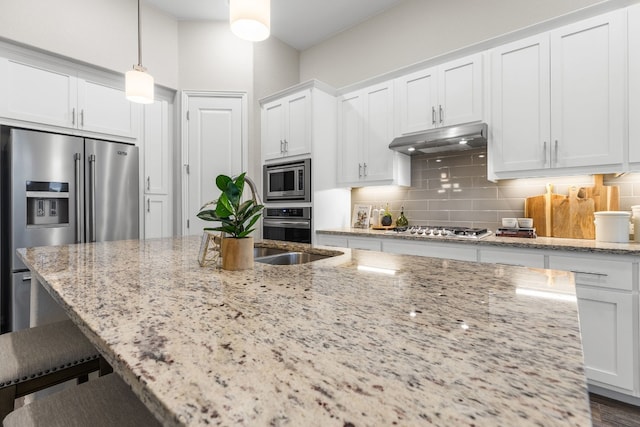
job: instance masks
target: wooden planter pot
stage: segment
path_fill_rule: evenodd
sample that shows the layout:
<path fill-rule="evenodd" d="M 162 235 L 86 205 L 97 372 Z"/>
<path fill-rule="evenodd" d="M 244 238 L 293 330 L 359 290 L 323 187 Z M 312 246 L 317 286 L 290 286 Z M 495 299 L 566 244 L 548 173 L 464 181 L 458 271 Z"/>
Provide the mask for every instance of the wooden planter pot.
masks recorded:
<path fill-rule="evenodd" d="M 221 245 L 222 268 L 226 270 L 241 270 L 252 269 L 254 265 L 254 237 L 249 237 L 241 238 L 223 237 Z"/>

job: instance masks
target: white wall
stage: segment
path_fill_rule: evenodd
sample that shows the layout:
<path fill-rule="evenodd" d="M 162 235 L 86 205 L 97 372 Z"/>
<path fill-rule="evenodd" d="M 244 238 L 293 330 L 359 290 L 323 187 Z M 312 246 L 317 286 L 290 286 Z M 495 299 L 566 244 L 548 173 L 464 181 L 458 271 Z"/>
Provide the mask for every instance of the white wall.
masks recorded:
<path fill-rule="evenodd" d="M 451 0 L 441 1 L 407 0 L 395 7 L 351 29 L 337 35 L 320 44 L 303 51 L 300 58 L 300 77 L 302 81 L 315 78 L 339 88 L 451 51 L 582 8 L 601 0 Z"/>
<path fill-rule="evenodd" d="M 0 0 L 0 37 L 15 41 L 77 60 L 122 73 L 130 69 L 137 61 L 137 0 Z M 177 21 L 152 7 L 148 7 L 143 3 L 142 18 L 143 42 L 143 63 L 154 77 L 157 83 L 172 88 L 177 88 Z"/>

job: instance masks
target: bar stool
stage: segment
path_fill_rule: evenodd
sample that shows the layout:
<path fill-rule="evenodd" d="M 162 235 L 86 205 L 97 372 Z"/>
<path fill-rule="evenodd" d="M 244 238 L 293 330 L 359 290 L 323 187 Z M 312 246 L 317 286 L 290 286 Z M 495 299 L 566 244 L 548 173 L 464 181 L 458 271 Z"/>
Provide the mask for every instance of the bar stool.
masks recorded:
<path fill-rule="evenodd" d="M 71 320 L 63 321 L 0 335 L 0 421 L 15 408 L 15 399 L 75 378 L 80 382 L 87 381 L 89 372 L 100 370 L 104 373 L 110 372 L 111 368 L 100 357 L 98 352 Z"/>
<path fill-rule="evenodd" d="M 129 427 L 150 427 L 161 426 L 161 424 L 121 379 L 117 375 L 112 373 L 73 387 L 65 389 L 59 392 L 28 404 L 10 413 L 3 421 L 3 427 Z"/>

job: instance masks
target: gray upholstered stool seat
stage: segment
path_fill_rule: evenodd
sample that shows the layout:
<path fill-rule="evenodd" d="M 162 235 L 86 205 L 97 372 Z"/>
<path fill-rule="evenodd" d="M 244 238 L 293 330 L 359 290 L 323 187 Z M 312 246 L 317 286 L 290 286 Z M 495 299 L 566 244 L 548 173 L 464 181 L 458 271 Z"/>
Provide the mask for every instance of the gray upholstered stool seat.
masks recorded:
<path fill-rule="evenodd" d="M 101 364 L 99 354 L 95 348 L 82 333 L 70 320 L 54 323 L 0 335 L 0 419 L 4 418 L 14 407 L 14 402 L 17 398 L 75 378 L 86 381 L 88 373 L 98 370 Z M 104 369 L 108 371 L 109 367 L 102 362 Z"/>
<path fill-rule="evenodd" d="M 39 426 L 56 427 L 105 427 L 110 426 L 117 427 L 136 426 L 152 427 L 161 425 L 124 382 L 115 374 L 109 374 L 76 386 L 68 388 L 59 392 L 36 401 L 14 411 L 4 419 L 3 427 L 35 427 Z"/>

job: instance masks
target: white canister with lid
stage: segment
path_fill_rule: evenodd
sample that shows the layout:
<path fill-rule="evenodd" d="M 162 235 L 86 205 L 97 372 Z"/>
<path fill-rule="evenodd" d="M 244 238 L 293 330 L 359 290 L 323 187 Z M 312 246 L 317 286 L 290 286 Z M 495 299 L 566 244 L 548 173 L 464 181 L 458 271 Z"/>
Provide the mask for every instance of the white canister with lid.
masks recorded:
<path fill-rule="evenodd" d="M 627 243 L 629 240 L 629 221 L 631 214 L 630 212 L 620 211 L 600 211 L 594 213 L 595 217 L 595 241 L 602 242 Z"/>

